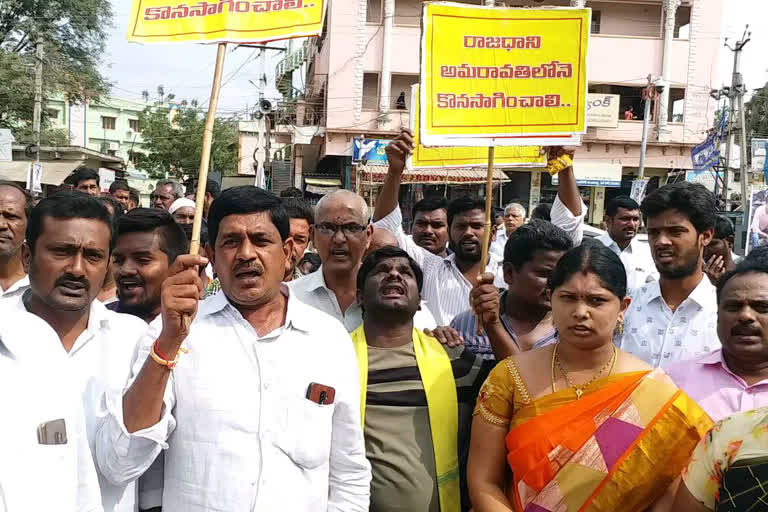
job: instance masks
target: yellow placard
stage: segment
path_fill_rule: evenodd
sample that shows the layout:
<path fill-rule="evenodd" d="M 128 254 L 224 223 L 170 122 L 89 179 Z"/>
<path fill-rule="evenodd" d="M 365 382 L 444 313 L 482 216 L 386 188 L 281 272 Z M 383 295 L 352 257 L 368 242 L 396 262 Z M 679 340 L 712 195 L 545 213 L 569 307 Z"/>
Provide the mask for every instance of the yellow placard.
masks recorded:
<path fill-rule="evenodd" d="M 411 128 L 413 132 L 414 148 L 411 158 L 410 169 L 484 167 L 488 166 L 488 149 L 483 147 L 426 147 L 421 144 L 418 119 L 420 114 L 419 97 L 419 85 L 412 85 L 411 97 Z M 495 149 L 494 167 L 544 167 L 546 163 L 546 155 L 541 152 L 541 146 L 502 146 Z"/>
<path fill-rule="evenodd" d="M 280 39 L 320 35 L 326 8 L 326 0 L 243 0 L 203 1 L 196 3 L 180 3 L 176 0 L 134 0 L 127 35 L 129 41 L 145 43 L 199 41 L 264 42 Z"/>
<path fill-rule="evenodd" d="M 587 76 L 586 61 L 591 9 L 552 8 L 544 9 L 493 8 L 449 3 L 428 3 L 424 5 L 422 29 L 421 103 L 425 106 L 421 121 L 422 139 L 429 144 L 439 144 L 441 137 L 512 137 L 570 135 L 585 133 L 585 107 L 587 92 Z"/>

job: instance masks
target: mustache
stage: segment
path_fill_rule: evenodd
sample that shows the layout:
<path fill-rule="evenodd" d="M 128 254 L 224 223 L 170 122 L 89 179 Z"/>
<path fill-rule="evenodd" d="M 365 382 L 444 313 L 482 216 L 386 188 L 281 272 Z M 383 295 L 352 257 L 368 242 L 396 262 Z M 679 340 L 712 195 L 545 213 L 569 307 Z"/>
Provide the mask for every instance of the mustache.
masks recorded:
<path fill-rule="evenodd" d="M 262 265 L 250 263 L 240 263 L 235 266 L 233 270 L 235 274 L 242 272 L 255 272 L 259 275 L 264 275 L 264 268 Z"/>
<path fill-rule="evenodd" d="M 84 277 L 79 277 L 72 275 L 74 274 L 66 273 L 59 277 L 54 284 L 54 286 L 59 286 L 64 284 L 68 284 L 77 283 L 82 285 L 86 288 L 90 288 L 90 283 L 88 279 Z"/>
<path fill-rule="evenodd" d="M 731 335 L 737 336 L 741 335 L 746 336 L 759 336 L 762 332 L 760 328 L 756 327 L 749 326 L 743 325 L 737 325 L 731 329 Z"/>

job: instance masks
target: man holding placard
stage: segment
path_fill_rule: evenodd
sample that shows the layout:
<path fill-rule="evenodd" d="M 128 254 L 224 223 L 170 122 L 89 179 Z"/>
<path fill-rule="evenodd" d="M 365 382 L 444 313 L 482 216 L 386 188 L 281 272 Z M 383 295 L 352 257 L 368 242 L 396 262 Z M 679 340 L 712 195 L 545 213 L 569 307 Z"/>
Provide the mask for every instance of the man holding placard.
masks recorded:
<path fill-rule="evenodd" d="M 440 326 L 448 325 L 455 316 L 467 309 L 471 288 L 485 271 L 495 275 L 494 282 L 498 288 L 506 288 L 501 271 L 501 261 L 491 253 L 485 269 L 481 265 L 482 242 L 485 217 L 484 198 L 472 198 L 464 197 L 451 201 L 448 206 L 449 246 L 455 252 L 446 258 L 441 258 L 418 246 L 404 234 L 402 227 L 402 215 L 398 202 L 399 188 L 407 156 L 413 149 L 412 132 L 404 129 L 387 147 L 389 170 L 378 198 L 374 215 L 375 227 L 388 229 L 394 234 L 402 248 L 419 263 L 424 272 L 424 287 L 423 298 Z M 558 195 L 552 209 L 552 222 L 566 231 L 575 244 L 580 244 L 583 233 L 583 219 L 586 213 L 586 208 L 581 201 L 571 167 L 560 172 Z M 554 156 L 564 152 L 560 148 L 550 152 Z"/>

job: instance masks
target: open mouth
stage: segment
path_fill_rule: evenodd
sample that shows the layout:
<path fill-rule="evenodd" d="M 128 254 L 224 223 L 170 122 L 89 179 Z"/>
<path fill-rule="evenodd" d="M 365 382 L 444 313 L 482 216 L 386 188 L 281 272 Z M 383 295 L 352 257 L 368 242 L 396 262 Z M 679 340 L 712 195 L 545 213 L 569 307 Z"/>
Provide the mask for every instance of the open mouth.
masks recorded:
<path fill-rule="evenodd" d="M 578 335 L 587 335 L 593 332 L 592 329 L 586 326 L 582 325 L 578 325 L 570 327 L 570 330 L 574 333 Z"/>
<path fill-rule="evenodd" d="M 382 294 L 386 297 L 394 297 L 405 296 L 406 292 L 405 288 L 401 285 L 393 283 L 385 285 L 382 289 Z"/>
<path fill-rule="evenodd" d="M 656 252 L 656 261 L 663 263 L 669 263 L 674 261 L 675 254 L 674 251 L 668 250 L 660 250 Z"/>
<path fill-rule="evenodd" d="M 122 291 L 127 292 L 133 292 L 144 287 L 143 282 L 136 279 L 118 279 L 118 285 Z"/>
<path fill-rule="evenodd" d="M 254 269 L 244 269 L 239 271 L 235 272 L 235 277 L 239 279 L 254 279 L 259 277 L 263 274 L 260 270 Z"/>
<path fill-rule="evenodd" d="M 87 287 L 84 283 L 77 281 L 61 281 L 58 285 L 64 295 L 75 296 L 81 296 L 86 293 Z"/>
<path fill-rule="evenodd" d="M 330 252 L 331 256 L 337 258 L 348 258 L 349 256 L 349 251 L 348 251 L 344 249 L 332 249 Z"/>

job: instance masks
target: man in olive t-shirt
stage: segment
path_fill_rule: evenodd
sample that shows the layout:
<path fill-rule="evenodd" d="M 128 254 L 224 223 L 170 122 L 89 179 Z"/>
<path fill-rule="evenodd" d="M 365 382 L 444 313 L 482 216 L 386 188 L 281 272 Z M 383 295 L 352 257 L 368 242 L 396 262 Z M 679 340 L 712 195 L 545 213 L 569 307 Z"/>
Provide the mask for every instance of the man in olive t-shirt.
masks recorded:
<path fill-rule="evenodd" d="M 422 378 L 422 372 L 432 368 L 451 371 L 453 375 L 449 385 L 455 387 L 458 417 L 455 449 L 458 456 L 463 511 L 469 508 L 464 475 L 469 439 L 470 418 L 478 390 L 494 363 L 474 354 L 464 347 L 447 348 L 413 328 L 413 318 L 420 304 L 420 292 L 423 279 L 419 265 L 399 248 L 386 247 L 369 255 L 363 263 L 357 278 L 357 297 L 363 311 L 363 325 L 352 334 L 357 350 L 367 350 L 367 375 L 361 375 L 361 381 L 367 383 L 364 413 L 364 432 L 367 456 L 372 466 L 371 512 L 455 512 L 451 507 L 441 506 L 437 483 L 438 472 L 429 405 Z M 454 390 L 436 389 L 429 398 L 433 406 L 436 400 Z M 415 344 L 423 355 L 417 361 Z"/>

